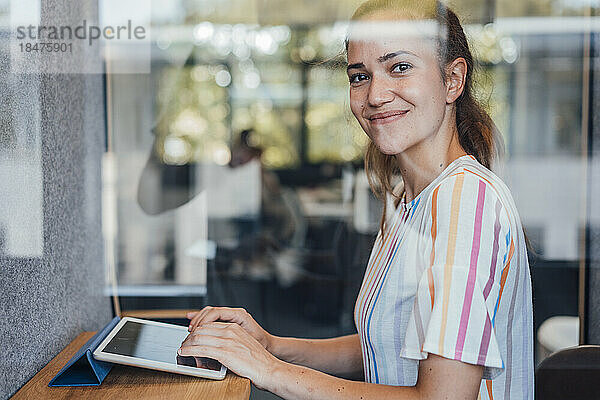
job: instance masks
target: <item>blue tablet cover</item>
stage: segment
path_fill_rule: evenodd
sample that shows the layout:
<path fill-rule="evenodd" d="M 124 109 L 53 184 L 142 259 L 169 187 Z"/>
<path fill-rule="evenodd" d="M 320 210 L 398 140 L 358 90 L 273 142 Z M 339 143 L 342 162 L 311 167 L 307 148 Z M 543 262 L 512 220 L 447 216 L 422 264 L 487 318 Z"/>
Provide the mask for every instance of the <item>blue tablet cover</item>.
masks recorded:
<path fill-rule="evenodd" d="M 107 336 L 121 319 L 117 316 L 101 330 L 86 342 L 49 383 L 48 386 L 52 387 L 63 386 L 99 386 L 112 368 L 113 364 L 106 362 L 95 360 L 92 353 L 101 342 Z"/>

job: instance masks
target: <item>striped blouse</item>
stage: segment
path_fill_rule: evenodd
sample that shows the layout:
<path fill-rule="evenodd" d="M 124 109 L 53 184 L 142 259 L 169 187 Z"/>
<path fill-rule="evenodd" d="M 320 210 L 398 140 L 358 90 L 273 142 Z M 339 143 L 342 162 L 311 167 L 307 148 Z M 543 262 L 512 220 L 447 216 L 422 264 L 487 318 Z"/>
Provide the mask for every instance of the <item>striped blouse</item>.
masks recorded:
<path fill-rule="evenodd" d="M 479 394 L 480 399 L 532 399 L 534 374 L 531 282 L 524 238 L 519 216 L 509 191 L 499 178 L 468 154 L 453 161 L 445 170 L 408 204 L 402 203 L 388 217 L 385 235 L 379 234 L 374 245 L 355 307 L 355 321 L 361 341 L 365 378 L 367 382 L 395 385 L 412 386 L 416 384 L 419 360 L 425 359 L 431 353 L 447 358 L 485 366 Z"/>

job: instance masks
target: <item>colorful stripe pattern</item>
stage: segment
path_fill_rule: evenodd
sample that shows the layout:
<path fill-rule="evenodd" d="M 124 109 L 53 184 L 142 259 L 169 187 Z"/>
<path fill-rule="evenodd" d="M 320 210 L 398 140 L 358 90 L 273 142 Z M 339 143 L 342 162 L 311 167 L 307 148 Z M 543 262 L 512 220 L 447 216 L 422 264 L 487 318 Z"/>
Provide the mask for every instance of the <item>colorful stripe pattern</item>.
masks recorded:
<path fill-rule="evenodd" d="M 525 244 L 518 214 L 510 193 L 502 181 L 470 156 L 463 156 L 453 162 L 411 202 L 398 207 L 389 219 L 385 236 L 379 235 L 374 245 L 355 307 L 355 321 L 360 338 L 366 382 L 412 386 L 417 382 L 418 361 L 427 358 L 428 353 L 484 366 L 484 374 L 479 395 L 480 399 L 503 398 L 533 398 L 533 350 L 531 285 Z"/>

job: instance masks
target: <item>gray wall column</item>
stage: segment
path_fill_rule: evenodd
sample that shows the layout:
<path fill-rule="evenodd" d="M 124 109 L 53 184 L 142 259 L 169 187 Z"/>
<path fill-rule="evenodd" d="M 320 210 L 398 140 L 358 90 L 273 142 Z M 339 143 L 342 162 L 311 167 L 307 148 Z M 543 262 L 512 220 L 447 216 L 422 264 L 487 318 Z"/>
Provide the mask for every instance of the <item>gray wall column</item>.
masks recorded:
<path fill-rule="evenodd" d="M 43 192 L 43 256 L 30 258 L 12 258 L 0 255 L 0 299 L 1 305 L 0 398 L 6 398 L 13 394 L 82 331 L 98 330 L 111 319 L 110 300 L 103 296 L 104 279 L 103 246 L 101 223 L 101 159 L 105 138 L 104 95 L 103 77 L 99 75 L 71 74 L 51 74 L 13 75 L 10 71 L 10 61 L 7 57 L 6 40 L 2 39 L 3 50 L 0 54 L 0 80 L 14 82 L 13 90 L 19 91 L 19 82 L 37 78 L 39 84 L 39 130 L 41 134 L 41 157 Z M 50 1 L 42 0 L 41 19 L 54 23 L 67 17 L 97 20 L 97 2 L 64 0 Z M 33 117 L 29 103 L 22 100 L 13 105 L 12 112 L 24 118 Z M 12 93 L 0 93 L 2 98 Z"/>

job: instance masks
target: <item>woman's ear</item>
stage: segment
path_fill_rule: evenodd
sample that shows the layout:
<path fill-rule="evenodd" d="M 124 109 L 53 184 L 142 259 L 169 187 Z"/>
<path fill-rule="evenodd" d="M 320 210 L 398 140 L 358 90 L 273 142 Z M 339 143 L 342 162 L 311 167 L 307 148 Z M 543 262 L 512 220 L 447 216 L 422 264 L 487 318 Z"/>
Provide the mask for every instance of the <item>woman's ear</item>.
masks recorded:
<path fill-rule="evenodd" d="M 446 81 L 447 91 L 446 102 L 449 104 L 455 102 L 462 93 L 464 89 L 466 81 L 467 69 L 467 64 L 464 58 L 459 57 L 450 64 L 446 69 L 447 77 Z"/>

